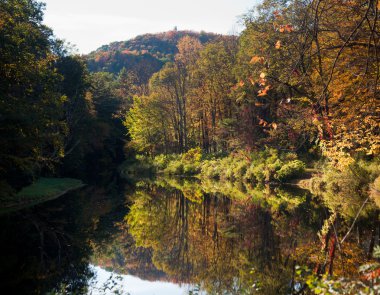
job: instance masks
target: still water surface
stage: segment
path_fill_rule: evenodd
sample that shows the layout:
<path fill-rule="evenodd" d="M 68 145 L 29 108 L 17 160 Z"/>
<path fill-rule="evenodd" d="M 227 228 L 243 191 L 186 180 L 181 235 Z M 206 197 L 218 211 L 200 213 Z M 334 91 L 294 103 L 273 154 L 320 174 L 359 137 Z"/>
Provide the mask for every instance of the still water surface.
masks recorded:
<path fill-rule="evenodd" d="M 358 223 L 354 234 L 340 256 L 334 260 L 323 251 L 318 233 L 330 214 L 319 198 L 302 189 L 275 187 L 252 187 L 239 184 L 181 179 L 140 180 L 132 185 L 110 186 L 106 189 L 97 187 L 88 187 L 49 202 L 30 208 L 0 216 L 0 277 L 3 290 L 12 290 L 11 294 L 129 294 L 133 295 L 208 294 L 290 294 L 300 287 L 294 274 L 296 265 L 331 268 L 337 275 L 354 276 L 366 253 L 370 236 L 365 222 Z M 341 217 L 336 231 L 344 233 L 351 222 Z"/>
<path fill-rule="evenodd" d="M 98 266 L 93 266 L 94 276 L 92 280 L 90 280 L 88 294 L 98 295 L 104 294 L 107 290 L 111 293 L 143 295 L 158 295 L 162 294 L 169 295 L 189 294 L 189 292 L 193 287 L 190 285 L 180 285 L 168 282 L 154 281 L 143 280 L 136 276 L 126 275 L 122 275 L 109 271 L 105 270 Z M 113 280 L 116 283 L 112 283 Z"/>

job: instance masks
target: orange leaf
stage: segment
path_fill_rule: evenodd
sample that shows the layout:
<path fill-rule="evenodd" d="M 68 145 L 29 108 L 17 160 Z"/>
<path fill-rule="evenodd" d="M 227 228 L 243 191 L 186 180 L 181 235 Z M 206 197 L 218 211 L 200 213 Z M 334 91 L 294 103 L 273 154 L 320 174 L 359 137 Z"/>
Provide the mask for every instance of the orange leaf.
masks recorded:
<path fill-rule="evenodd" d="M 374 280 L 376 278 L 380 277 L 380 268 L 377 269 L 368 273 L 364 275 L 364 279 L 368 280 L 369 281 Z"/>
<path fill-rule="evenodd" d="M 285 27 L 285 31 L 290 32 L 294 31 L 293 30 L 293 26 L 289 24 L 288 23 Z"/>
<path fill-rule="evenodd" d="M 258 63 L 262 63 L 264 62 L 264 58 L 259 56 L 253 56 L 250 62 L 252 64 Z"/>
<path fill-rule="evenodd" d="M 281 19 L 280 11 L 277 10 L 273 12 L 273 16 L 274 15 L 276 19 Z"/>
<path fill-rule="evenodd" d="M 269 85 L 267 86 L 263 89 L 259 91 L 257 96 L 259 97 L 266 96 L 268 91 L 269 91 L 270 87 Z"/>
<path fill-rule="evenodd" d="M 278 40 L 275 45 L 276 50 L 277 49 L 280 49 L 281 47 L 281 42 L 282 41 Z"/>
<path fill-rule="evenodd" d="M 259 120 L 259 125 L 265 126 L 264 127 L 268 125 L 268 123 L 264 120 L 260 118 L 258 118 Z"/>
<path fill-rule="evenodd" d="M 273 129 L 276 130 L 278 126 L 277 124 L 273 122 L 272 124 L 271 124 Z"/>

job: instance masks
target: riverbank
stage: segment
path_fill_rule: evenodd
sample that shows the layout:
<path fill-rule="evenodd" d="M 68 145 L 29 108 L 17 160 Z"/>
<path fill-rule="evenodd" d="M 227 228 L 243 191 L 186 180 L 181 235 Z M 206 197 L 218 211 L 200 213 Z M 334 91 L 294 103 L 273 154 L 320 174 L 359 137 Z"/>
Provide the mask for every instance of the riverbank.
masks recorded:
<path fill-rule="evenodd" d="M 227 181 L 238 181 L 253 184 L 278 183 L 287 183 L 295 179 L 306 178 L 311 178 L 310 170 L 305 162 L 300 160 L 295 153 L 285 152 L 280 152 L 274 149 L 269 149 L 256 153 L 236 152 L 228 155 L 208 154 L 203 154 L 201 150 L 197 148 L 189 151 L 183 154 L 159 155 L 153 158 L 141 156 L 137 156 L 134 163 L 125 163 L 121 168 L 121 174 L 127 178 L 136 175 L 151 175 L 160 174 L 172 176 L 191 177 Z"/>
<path fill-rule="evenodd" d="M 183 154 L 159 155 L 152 158 L 137 155 L 135 162 L 125 163 L 121 168 L 121 174 L 127 178 L 137 178 L 142 175 L 148 176 L 157 175 L 181 177 L 193 177 L 203 180 L 214 180 L 226 183 L 242 183 L 246 185 L 255 187 L 269 184 L 274 185 L 290 185 L 309 190 L 314 194 L 320 196 L 323 201 L 332 211 L 341 210 L 348 216 L 355 216 L 367 198 L 371 197 L 375 202 L 379 203 L 375 180 L 380 177 L 380 159 L 365 157 L 357 159 L 343 168 L 326 159 L 319 159 L 311 160 L 306 157 L 300 157 L 296 154 L 291 152 L 283 152 L 273 149 L 267 149 L 254 153 L 240 151 L 227 155 L 203 154 L 200 149 L 192 149 Z M 375 205 L 373 202 L 365 207 L 370 211 L 375 210 Z"/>
<path fill-rule="evenodd" d="M 8 197 L 10 198 L 0 200 L 1 206 L 0 213 L 18 210 L 26 207 L 35 205 L 44 202 L 58 198 L 64 195 L 69 192 L 83 187 L 86 185 L 81 180 L 69 178 L 40 178 L 35 182 L 28 186 L 22 189 L 14 196 Z"/>

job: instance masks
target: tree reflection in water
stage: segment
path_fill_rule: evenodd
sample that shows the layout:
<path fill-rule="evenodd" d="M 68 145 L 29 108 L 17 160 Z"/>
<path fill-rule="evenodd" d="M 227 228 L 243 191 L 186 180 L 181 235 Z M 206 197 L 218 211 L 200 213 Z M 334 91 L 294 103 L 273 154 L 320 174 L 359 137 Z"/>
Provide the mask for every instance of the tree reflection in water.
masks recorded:
<path fill-rule="evenodd" d="M 321 199 L 304 190 L 278 187 L 251 187 L 243 184 L 179 179 L 158 179 L 154 181 L 141 181 L 130 187 L 119 190 L 107 191 L 97 188 L 87 188 L 51 202 L 0 217 L 1 229 L 0 279 L 4 290 L 12 290 L 12 294 L 83 294 L 88 292 L 93 273 L 90 264 L 101 267 L 116 274 L 130 274 L 146 281 L 157 281 L 191 285 L 190 294 L 291 294 L 302 288 L 296 277 L 296 265 L 307 265 L 317 273 L 331 273 L 349 278 L 357 277 L 357 268 L 367 260 L 369 251 L 379 240 L 377 209 L 364 210 L 347 239 L 341 245 L 333 240 L 337 237 L 343 238 L 351 226 L 353 218 L 346 214 L 331 214 L 328 206 L 324 207 Z"/>
<path fill-rule="evenodd" d="M 357 267 L 365 261 L 365 248 L 369 242 L 368 236 L 370 221 L 364 218 L 357 226 L 360 236 L 360 242 L 353 238 L 349 239 L 336 255 L 332 253 L 333 237 L 331 230 L 322 237 L 325 220 L 330 218 L 330 212 L 322 204 L 321 200 L 304 190 L 266 187 L 260 188 L 245 187 L 240 184 L 203 182 L 193 182 L 186 180 L 162 179 L 152 183 L 140 183 L 135 193 L 130 198 L 133 203 L 124 221 L 137 246 L 152 250 L 152 261 L 157 268 L 165 272 L 172 281 L 197 284 L 211 294 L 250 294 L 256 290 L 259 294 L 288 294 L 300 288 L 295 279 L 295 265 L 309 265 L 321 273 L 329 271 L 348 277 L 357 276 Z M 334 226 L 337 236 L 343 236 L 351 222 L 340 217 L 339 222 L 335 221 Z"/>

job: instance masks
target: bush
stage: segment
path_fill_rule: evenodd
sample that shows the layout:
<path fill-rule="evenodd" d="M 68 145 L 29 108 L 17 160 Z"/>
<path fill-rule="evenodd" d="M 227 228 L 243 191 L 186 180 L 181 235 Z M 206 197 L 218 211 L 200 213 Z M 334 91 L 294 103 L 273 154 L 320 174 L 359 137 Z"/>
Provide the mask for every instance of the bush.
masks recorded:
<path fill-rule="evenodd" d="M 207 178 L 214 179 L 218 179 L 220 176 L 220 171 L 219 167 L 218 162 L 217 160 L 207 160 L 206 162 L 205 160 L 201 167 L 201 175 Z"/>
<path fill-rule="evenodd" d="M 153 164 L 157 171 L 163 171 L 168 165 L 170 161 L 170 160 L 169 156 L 162 154 L 157 156 L 153 159 Z"/>
<path fill-rule="evenodd" d="M 192 163 L 188 163 L 183 165 L 183 171 L 185 175 L 191 176 L 199 174 L 201 170 L 200 163 L 201 162 L 196 162 Z"/>
<path fill-rule="evenodd" d="M 265 176 L 265 165 L 263 164 L 259 164 L 258 166 L 254 167 L 252 171 L 255 178 L 256 182 L 261 183 L 263 183 L 264 182 L 266 177 Z"/>
<path fill-rule="evenodd" d="M 244 181 L 249 182 L 254 182 L 256 181 L 255 176 L 253 172 L 254 168 L 254 167 L 252 164 L 248 166 L 245 174 L 243 177 Z"/>
<path fill-rule="evenodd" d="M 234 179 L 237 180 L 242 180 L 247 171 L 249 165 L 247 161 L 243 160 L 239 160 L 241 161 L 236 162 L 232 170 Z"/>
<path fill-rule="evenodd" d="M 182 156 L 182 161 L 187 162 L 200 162 L 202 158 L 202 150 L 198 147 L 196 148 L 191 149 L 184 154 Z"/>
<path fill-rule="evenodd" d="M 200 148 L 194 148 L 181 155 L 177 154 L 169 155 L 157 155 L 151 162 L 156 171 L 162 171 L 167 174 L 174 175 L 182 175 L 193 176 L 199 174 L 203 177 L 213 179 L 218 179 L 232 181 L 246 181 L 256 183 L 270 182 L 276 180 L 285 181 L 303 174 L 305 166 L 304 163 L 296 159 L 297 155 L 293 153 L 280 153 L 275 149 L 266 149 L 260 152 L 249 154 L 241 152 L 236 152 L 221 158 L 214 155 L 203 155 Z"/>
<path fill-rule="evenodd" d="M 299 160 L 294 160 L 282 166 L 277 172 L 275 176 L 276 179 L 282 182 L 290 180 L 301 176 L 305 171 L 306 166 L 305 163 Z"/>
<path fill-rule="evenodd" d="M 282 168 L 284 164 L 280 159 L 276 158 L 271 158 L 271 160 L 275 162 L 273 162 L 266 165 L 264 173 L 265 177 L 265 180 L 268 182 L 273 181 L 273 180 L 275 177 L 277 171 L 278 171 Z"/>
<path fill-rule="evenodd" d="M 234 159 L 231 157 L 226 157 L 216 162 L 216 169 L 218 172 L 220 176 L 220 179 L 228 180 L 232 180 L 234 176 L 233 177 L 233 173 Z"/>
<path fill-rule="evenodd" d="M 170 175 L 183 175 L 184 173 L 184 166 L 182 162 L 180 161 L 171 161 L 167 167 L 164 171 L 164 173 L 166 173 Z"/>

